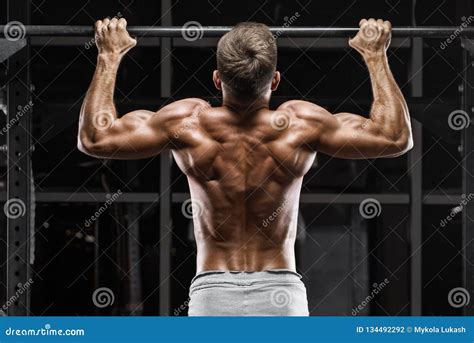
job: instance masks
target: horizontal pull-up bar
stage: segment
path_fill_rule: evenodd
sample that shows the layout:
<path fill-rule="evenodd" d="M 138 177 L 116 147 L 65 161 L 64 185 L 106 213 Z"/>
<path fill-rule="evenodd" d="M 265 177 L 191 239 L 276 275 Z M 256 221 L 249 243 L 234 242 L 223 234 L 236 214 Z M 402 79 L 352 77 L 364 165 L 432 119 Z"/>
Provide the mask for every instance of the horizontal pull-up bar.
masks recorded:
<path fill-rule="evenodd" d="M 148 26 L 132 26 L 127 28 L 131 35 L 139 37 L 182 37 L 187 32 L 196 32 L 199 37 L 220 37 L 231 29 L 231 27 L 213 26 L 208 26 L 202 27 L 197 25 L 191 26 L 179 26 L 158 27 Z M 353 36 L 358 32 L 358 28 L 346 27 L 270 27 L 271 32 L 277 37 L 309 37 L 313 38 L 326 37 L 348 37 Z M 446 38 L 452 36 L 474 37 L 474 27 L 427 27 L 397 27 L 393 28 L 393 36 L 402 37 Z M 15 28 L 22 37 L 27 36 L 48 36 L 53 37 L 60 36 L 64 37 L 83 36 L 93 36 L 93 26 L 68 26 L 46 25 L 20 25 Z M 5 25 L 0 25 L 0 37 L 4 37 L 8 35 L 8 29 L 13 29 L 13 26 Z"/>

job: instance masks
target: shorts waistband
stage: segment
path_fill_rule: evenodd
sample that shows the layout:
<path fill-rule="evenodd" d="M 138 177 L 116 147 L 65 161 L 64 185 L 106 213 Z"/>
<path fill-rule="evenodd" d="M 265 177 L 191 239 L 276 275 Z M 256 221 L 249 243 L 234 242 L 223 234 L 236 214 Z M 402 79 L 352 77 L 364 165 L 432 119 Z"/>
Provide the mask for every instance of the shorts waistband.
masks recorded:
<path fill-rule="evenodd" d="M 259 281 L 274 280 L 289 279 L 296 280 L 294 279 L 301 280 L 303 276 L 293 270 L 285 269 L 269 269 L 271 270 L 257 271 L 244 271 L 222 270 L 212 270 L 200 272 L 192 279 L 191 284 L 193 287 L 197 280 L 202 281 L 206 280 L 206 282 L 212 280 L 217 281 L 221 280 L 230 281 L 230 280 L 238 282 L 239 281 L 246 282 Z"/>

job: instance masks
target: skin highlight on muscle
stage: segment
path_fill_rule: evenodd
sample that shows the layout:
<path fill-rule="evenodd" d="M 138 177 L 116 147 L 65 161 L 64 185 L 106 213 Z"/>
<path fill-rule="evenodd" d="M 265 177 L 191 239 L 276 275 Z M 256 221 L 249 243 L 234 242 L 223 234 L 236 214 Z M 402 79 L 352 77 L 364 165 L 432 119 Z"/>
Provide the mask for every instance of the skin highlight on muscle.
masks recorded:
<path fill-rule="evenodd" d="M 137 42 L 126 32 L 126 19 L 106 19 L 96 23 L 98 58 L 96 70 L 82 107 L 79 124 L 78 147 L 82 152 L 95 157 L 110 159 L 136 159 L 155 156 L 165 151 L 171 151 L 178 166 L 188 178 L 192 200 L 198 203 L 204 211 L 193 219 L 197 248 L 197 271 L 214 270 L 234 270 L 257 271 L 272 269 L 285 269 L 296 270 L 294 249 L 300 195 L 303 178 L 312 165 L 317 152 L 343 158 L 364 158 L 395 157 L 407 152 L 413 145 L 408 107 L 389 67 L 386 51 L 390 43 L 391 27 L 389 22 L 371 19 L 360 21 L 360 32 L 348 42 L 364 59 L 370 75 L 373 93 L 373 102 L 369 117 L 348 113 L 332 114 L 318 105 L 303 100 L 294 100 L 283 103 L 275 111 L 269 108 L 270 95 L 280 83 L 280 73 L 271 67 L 277 58 L 271 55 L 272 46 L 267 52 L 257 48 L 270 32 L 263 24 L 241 24 L 237 29 L 246 30 L 245 39 L 234 33 L 223 38 L 227 48 L 221 60 L 229 62 L 224 69 L 226 84 L 220 76 L 219 68 L 213 74 L 214 85 L 223 93 L 222 107 L 211 107 L 205 100 L 193 98 L 176 101 L 156 111 L 137 110 L 118 117 L 113 100 L 116 75 L 121 59 Z M 233 64 L 247 79 L 233 79 Z M 258 76 L 258 83 L 251 79 L 253 73 Z M 247 60 L 246 64 L 239 63 L 239 58 Z M 247 64 L 251 69 L 242 72 Z M 244 94 L 240 85 L 246 85 Z"/>

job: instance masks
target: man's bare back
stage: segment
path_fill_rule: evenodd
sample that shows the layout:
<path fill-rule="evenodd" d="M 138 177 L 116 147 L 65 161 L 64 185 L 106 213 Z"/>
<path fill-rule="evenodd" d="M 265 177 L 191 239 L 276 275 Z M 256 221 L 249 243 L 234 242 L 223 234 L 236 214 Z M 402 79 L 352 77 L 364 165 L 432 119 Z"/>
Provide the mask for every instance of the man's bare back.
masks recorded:
<path fill-rule="evenodd" d="M 262 271 L 285 270 L 291 273 L 296 271 L 294 248 L 296 233 L 299 199 L 303 177 L 311 166 L 317 152 L 344 158 L 370 158 L 399 156 L 409 150 L 413 145 L 408 109 L 404 98 L 390 70 L 386 54 L 390 42 L 391 24 L 380 20 L 361 20 L 359 33 L 348 43 L 364 57 L 371 79 L 374 98 L 369 118 L 351 113 L 332 114 L 316 104 L 297 100 L 286 102 L 273 111 L 268 107 L 271 94 L 278 86 L 281 77 L 276 69 L 276 46 L 268 29 L 260 23 L 241 23 L 219 41 L 217 57 L 218 68 L 213 75 L 214 84 L 223 94 L 222 106 L 212 108 L 204 100 L 193 98 L 176 101 L 156 111 L 138 110 L 118 117 L 113 101 L 116 73 L 122 58 L 137 42 L 128 35 L 125 19 L 106 19 L 96 23 L 96 37 L 99 51 L 97 67 L 81 111 L 78 148 L 90 156 L 112 159 L 135 159 L 153 156 L 167 150 L 172 152 L 178 165 L 188 178 L 192 200 L 199 213 L 194 219 L 198 274 L 207 271 Z M 195 295 L 193 308 L 196 315 L 222 312 L 222 306 L 211 310 L 213 299 L 225 302 L 234 301 L 233 291 Z M 298 306 L 290 307 L 278 315 L 304 315 L 305 289 L 289 275 L 282 277 L 298 299 Z M 265 274 L 270 285 L 281 279 Z M 230 280 L 225 278 L 214 280 L 217 285 Z M 264 302 L 261 307 L 264 315 L 268 306 Z M 252 301 L 257 303 L 261 300 L 256 294 Z M 197 283 L 193 287 L 206 287 Z M 272 293 L 271 286 L 265 292 Z"/>
<path fill-rule="evenodd" d="M 204 105 L 198 116 L 190 121 L 187 130 L 181 133 L 188 142 L 188 148 L 172 150 L 179 167 L 187 176 L 194 204 L 199 208 L 199 215 L 194 220 L 196 241 L 198 249 L 198 271 L 207 270 L 244 270 L 295 269 L 294 247 L 298 210 L 299 197 L 303 176 L 311 166 L 315 153 L 303 145 L 303 138 L 297 127 L 303 124 L 287 110 L 271 111 L 265 108 L 246 113 L 238 113 L 227 107 L 210 108 Z M 282 125 L 288 125 L 292 128 L 278 127 L 276 120 Z"/>

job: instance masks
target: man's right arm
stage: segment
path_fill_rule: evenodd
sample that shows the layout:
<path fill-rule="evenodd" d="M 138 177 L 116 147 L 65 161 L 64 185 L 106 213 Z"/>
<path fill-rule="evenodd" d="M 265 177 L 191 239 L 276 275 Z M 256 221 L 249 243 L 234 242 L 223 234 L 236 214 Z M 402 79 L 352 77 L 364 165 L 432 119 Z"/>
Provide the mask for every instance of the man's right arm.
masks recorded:
<path fill-rule="evenodd" d="M 329 155 L 345 158 L 363 158 L 394 157 L 402 154 L 409 150 L 413 145 L 410 119 L 407 104 L 391 72 L 386 55 L 386 50 L 390 42 L 391 23 L 380 20 L 369 19 L 360 21 L 360 30 L 356 37 L 349 42 L 351 46 L 360 52 L 366 62 L 370 75 L 374 99 L 369 118 L 349 113 L 341 113 L 333 115 L 317 105 L 300 101 L 288 103 L 287 108 L 305 123 L 303 129 L 303 144 L 315 151 L 320 151 Z"/>

